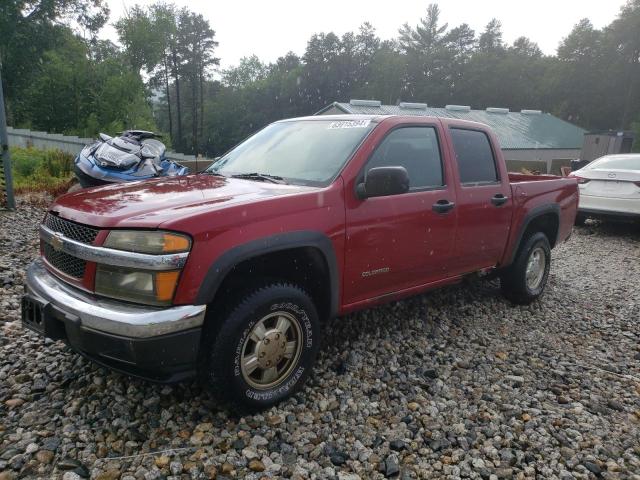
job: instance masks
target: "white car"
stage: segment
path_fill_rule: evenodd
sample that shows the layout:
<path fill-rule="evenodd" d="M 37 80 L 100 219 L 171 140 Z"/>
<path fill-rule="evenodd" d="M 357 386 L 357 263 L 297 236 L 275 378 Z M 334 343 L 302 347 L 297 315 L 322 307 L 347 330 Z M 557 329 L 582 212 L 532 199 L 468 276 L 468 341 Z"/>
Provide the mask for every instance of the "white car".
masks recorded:
<path fill-rule="evenodd" d="M 640 154 L 615 154 L 604 156 L 593 161 L 581 169 L 573 172 L 569 176 L 577 177 L 579 186 L 579 203 L 576 224 L 582 224 L 586 218 L 607 218 L 627 220 L 640 220 Z"/>

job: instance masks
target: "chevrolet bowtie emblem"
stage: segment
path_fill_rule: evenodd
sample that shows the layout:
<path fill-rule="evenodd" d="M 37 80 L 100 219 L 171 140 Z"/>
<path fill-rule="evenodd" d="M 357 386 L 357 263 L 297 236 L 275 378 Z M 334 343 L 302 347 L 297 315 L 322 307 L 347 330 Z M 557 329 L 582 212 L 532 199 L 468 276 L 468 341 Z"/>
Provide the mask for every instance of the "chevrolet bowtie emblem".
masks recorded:
<path fill-rule="evenodd" d="M 64 242 L 64 237 L 62 234 L 58 233 L 54 233 L 52 237 L 51 238 L 51 245 L 55 251 L 59 251 L 62 250 Z"/>

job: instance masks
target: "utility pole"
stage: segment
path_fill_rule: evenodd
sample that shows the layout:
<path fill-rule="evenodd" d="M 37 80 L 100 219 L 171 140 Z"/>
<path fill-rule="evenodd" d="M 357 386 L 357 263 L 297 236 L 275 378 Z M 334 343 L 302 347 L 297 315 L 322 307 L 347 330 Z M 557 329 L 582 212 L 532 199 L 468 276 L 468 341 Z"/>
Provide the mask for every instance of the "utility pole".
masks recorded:
<path fill-rule="evenodd" d="M 6 117 L 2 85 L 1 66 L 0 67 L 0 152 L 2 159 L 2 169 L 0 172 L 0 187 L 4 187 L 7 208 L 12 210 L 15 209 L 15 200 L 13 192 L 13 183 L 11 165 L 6 122 Z"/>

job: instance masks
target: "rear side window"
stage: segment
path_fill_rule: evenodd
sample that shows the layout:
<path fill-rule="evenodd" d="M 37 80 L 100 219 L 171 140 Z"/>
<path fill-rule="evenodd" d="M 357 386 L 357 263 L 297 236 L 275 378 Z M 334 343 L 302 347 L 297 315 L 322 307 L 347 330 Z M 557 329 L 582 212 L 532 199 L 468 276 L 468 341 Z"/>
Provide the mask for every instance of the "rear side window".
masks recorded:
<path fill-rule="evenodd" d="M 489 139 L 485 133 L 480 131 L 451 128 L 450 130 L 460 175 L 461 184 L 494 183 L 498 181 L 498 176 L 496 168 L 495 160 Z"/>
<path fill-rule="evenodd" d="M 436 132 L 433 127 L 404 127 L 394 130 L 386 136 L 377 148 L 367 164 L 366 171 L 374 167 L 393 166 L 402 166 L 407 170 L 410 182 L 410 190 L 442 186 L 444 183 L 439 146 Z"/>

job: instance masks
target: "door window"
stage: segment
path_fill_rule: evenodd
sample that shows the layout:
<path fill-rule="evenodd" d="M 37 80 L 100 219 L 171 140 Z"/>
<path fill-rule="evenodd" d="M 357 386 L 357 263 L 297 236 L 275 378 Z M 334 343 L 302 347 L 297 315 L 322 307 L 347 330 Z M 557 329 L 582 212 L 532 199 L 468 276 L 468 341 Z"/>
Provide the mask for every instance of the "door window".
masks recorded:
<path fill-rule="evenodd" d="M 498 177 L 495 160 L 489 139 L 485 133 L 480 131 L 453 128 L 450 130 L 460 176 L 460 180 L 463 185 L 495 183 L 498 182 Z"/>
<path fill-rule="evenodd" d="M 437 135 L 434 127 L 404 127 L 394 130 L 388 134 L 374 152 L 367 165 L 366 171 L 374 167 L 393 166 L 402 166 L 407 170 L 410 182 L 410 190 L 416 190 L 444 186 L 442 165 Z"/>

